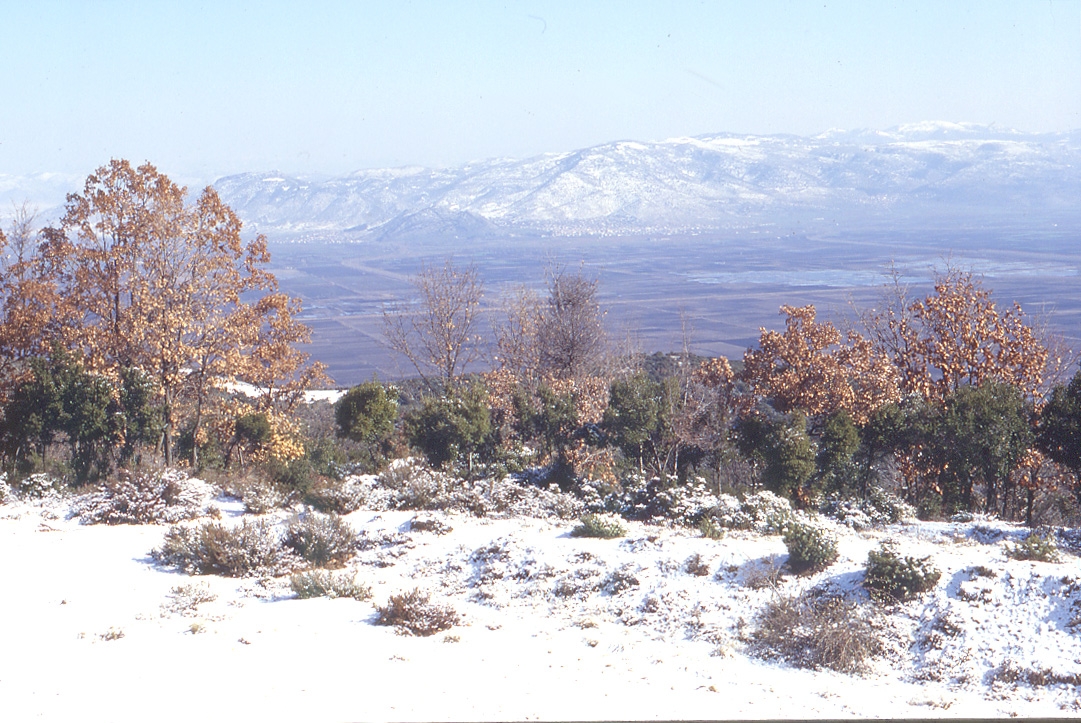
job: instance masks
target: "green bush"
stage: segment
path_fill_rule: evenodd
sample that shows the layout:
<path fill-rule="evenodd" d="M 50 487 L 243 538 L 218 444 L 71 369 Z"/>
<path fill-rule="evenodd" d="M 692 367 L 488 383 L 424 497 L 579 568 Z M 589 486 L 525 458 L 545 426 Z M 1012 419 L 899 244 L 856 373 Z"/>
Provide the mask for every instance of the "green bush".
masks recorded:
<path fill-rule="evenodd" d="M 422 453 L 432 467 L 440 467 L 464 460 L 468 475 L 472 476 L 473 466 L 477 456 L 493 432 L 486 390 L 480 384 L 457 390 L 447 397 L 427 397 L 419 408 L 409 413 L 404 419 L 404 431 L 410 445 Z"/>
<path fill-rule="evenodd" d="M 941 572 L 932 565 L 929 557 L 917 559 L 912 557 L 901 557 L 890 547 L 884 544 L 877 550 L 873 550 L 869 553 L 863 584 L 873 598 L 884 602 L 903 601 L 933 589 L 941 577 Z"/>
<path fill-rule="evenodd" d="M 698 528 L 704 538 L 714 540 L 718 540 L 723 538 L 725 534 L 725 529 L 712 518 L 705 515 L 699 522 Z"/>
<path fill-rule="evenodd" d="M 342 567 L 356 552 L 356 539 L 355 530 L 337 514 L 326 515 L 314 512 L 310 512 L 302 516 L 295 517 L 289 522 L 283 540 L 284 545 L 292 550 L 304 560 L 314 566 L 333 568 Z"/>
<path fill-rule="evenodd" d="M 611 539 L 625 536 L 626 530 L 619 518 L 611 515 L 595 514 L 586 514 L 580 518 L 580 524 L 572 529 L 571 535 L 575 537 L 587 537 Z"/>
<path fill-rule="evenodd" d="M 216 574 L 231 577 L 241 577 L 256 574 L 278 576 L 294 571 L 300 562 L 292 551 L 286 548 L 271 524 L 264 520 L 245 520 L 242 524 L 230 527 L 212 521 L 195 526 L 173 526 L 166 534 L 162 547 L 152 551 L 151 557 L 160 564 L 174 566 L 189 574 Z"/>
<path fill-rule="evenodd" d="M 836 539 L 823 528 L 800 522 L 796 522 L 787 527 L 783 539 L 789 554 L 788 563 L 791 570 L 797 574 L 821 571 L 832 564 L 838 557 Z"/>
<path fill-rule="evenodd" d="M 430 601 L 430 595 L 417 589 L 408 592 L 392 596 L 387 605 L 377 608 L 378 614 L 376 624 L 396 627 L 402 633 L 423 636 L 428 636 L 449 629 L 460 622 L 459 616 L 452 608 L 435 604 Z"/>
<path fill-rule="evenodd" d="M 1023 541 L 1012 546 L 1008 544 L 1005 545 L 1005 552 L 1008 557 L 1018 560 L 1028 560 L 1055 563 L 1061 562 L 1061 558 L 1056 544 L 1053 535 L 1042 536 L 1035 532 L 1031 532 Z"/>
<path fill-rule="evenodd" d="M 354 576 L 350 573 L 340 572 L 336 573 L 324 570 L 311 570 L 293 574 L 290 579 L 290 587 L 300 600 L 319 597 L 338 598 L 351 598 L 362 601 L 371 598 L 371 590 L 366 586 L 357 583 Z"/>
<path fill-rule="evenodd" d="M 397 391 L 373 380 L 351 388 L 334 406 L 334 412 L 337 436 L 347 438 L 359 444 L 366 459 L 368 469 L 373 470 L 384 460 L 389 449 L 389 441 L 395 430 L 394 425 L 398 415 Z"/>

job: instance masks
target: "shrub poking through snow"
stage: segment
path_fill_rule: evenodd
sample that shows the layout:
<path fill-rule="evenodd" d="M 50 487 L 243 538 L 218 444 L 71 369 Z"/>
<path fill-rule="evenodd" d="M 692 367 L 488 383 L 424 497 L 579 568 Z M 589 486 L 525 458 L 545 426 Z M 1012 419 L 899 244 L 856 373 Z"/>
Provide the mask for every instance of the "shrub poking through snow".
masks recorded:
<path fill-rule="evenodd" d="M 30 475 L 20 480 L 16 480 L 9 483 L 10 490 L 18 497 L 30 499 L 42 499 L 59 494 L 64 488 L 64 481 L 60 478 L 43 472 Z"/>
<path fill-rule="evenodd" d="M 162 547 L 152 551 L 151 556 L 160 564 L 174 566 L 189 574 L 216 574 L 231 577 L 241 577 L 256 574 L 278 576 L 289 573 L 301 564 L 295 554 L 284 546 L 271 524 L 264 520 L 244 521 L 241 525 L 230 527 L 212 521 L 194 526 L 173 526 L 166 534 Z"/>
<path fill-rule="evenodd" d="M 74 512 L 84 524 L 142 524 L 179 521 L 204 516 L 213 488 L 200 480 L 190 478 L 180 471 L 171 469 L 121 471 L 93 493 L 84 497 L 75 505 Z"/>
<path fill-rule="evenodd" d="M 710 564 L 703 560 L 699 553 L 694 553 L 684 562 L 684 571 L 694 576 L 701 577 L 708 576 L 711 571 Z"/>
<path fill-rule="evenodd" d="M 767 534 L 781 534 L 793 520 L 793 511 L 788 500 L 768 491 L 762 491 L 748 496 L 742 501 L 732 495 L 722 494 L 717 499 L 717 504 L 706 516 L 718 526 L 724 528 L 753 530 Z"/>
<path fill-rule="evenodd" d="M 626 529 L 623 525 L 621 519 L 613 515 L 599 514 L 585 514 L 580 519 L 580 524 L 574 527 L 571 532 L 571 536 L 582 537 L 603 538 L 608 539 L 626 536 Z"/>
<path fill-rule="evenodd" d="M 290 587 L 300 600 L 319 597 L 338 598 L 351 598 L 362 601 L 371 598 L 371 591 L 369 587 L 357 583 L 353 574 L 346 572 L 333 572 L 325 570 L 311 570 L 293 574 L 290 579 Z"/>
<path fill-rule="evenodd" d="M 184 616 L 194 616 L 197 612 L 198 605 L 215 601 L 218 597 L 205 585 L 188 584 L 174 587 L 170 590 L 169 601 L 161 605 L 161 613 L 163 617 L 173 613 Z"/>
<path fill-rule="evenodd" d="M 900 498 L 879 488 L 873 488 L 867 499 L 843 499 L 835 498 L 825 501 L 819 509 L 822 513 L 855 530 L 859 530 L 891 524 L 916 517 L 916 509 Z"/>
<path fill-rule="evenodd" d="M 933 589 L 941 577 L 941 572 L 932 565 L 929 557 L 917 559 L 909 556 L 901 557 L 889 545 L 883 544 L 879 550 L 872 550 L 868 556 L 863 584 L 872 597 L 883 602 L 903 601 Z"/>
<path fill-rule="evenodd" d="M 377 607 L 378 615 L 377 624 L 396 627 L 400 633 L 422 636 L 429 636 L 449 629 L 460 622 L 459 616 L 451 607 L 439 605 L 431 602 L 429 593 L 422 593 L 418 588 L 408 592 L 391 596 L 387 606 Z"/>
<path fill-rule="evenodd" d="M 788 563 L 790 569 L 797 574 L 819 572 L 835 562 L 838 556 L 836 539 L 824 528 L 803 522 L 796 522 L 789 525 L 784 534 L 783 539 L 789 554 Z"/>
<path fill-rule="evenodd" d="M 1032 531 L 1025 539 L 1014 545 L 1005 544 L 1005 552 L 1008 557 L 1018 560 L 1027 560 L 1054 563 L 1060 562 L 1061 558 L 1056 544 L 1052 534 L 1042 535 Z"/>
<path fill-rule="evenodd" d="M 356 534 L 352 527 L 338 515 L 310 512 L 304 515 L 294 517 L 288 524 L 283 540 L 284 544 L 307 562 L 316 567 L 340 568 L 356 553 Z"/>
<path fill-rule="evenodd" d="M 864 669 L 867 660 L 883 651 L 884 646 L 867 610 L 858 605 L 834 596 L 819 595 L 809 592 L 797 597 L 778 597 L 767 604 L 757 617 L 757 628 L 751 637 L 757 651 L 767 657 L 779 657 L 796 666 L 815 669 L 824 668 L 846 673 L 856 673 Z"/>
<path fill-rule="evenodd" d="M 704 538 L 714 540 L 718 540 L 723 538 L 726 530 L 718 524 L 715 520 L 709 517 L 703 517 L 698 524 L 698 528 Z"/>

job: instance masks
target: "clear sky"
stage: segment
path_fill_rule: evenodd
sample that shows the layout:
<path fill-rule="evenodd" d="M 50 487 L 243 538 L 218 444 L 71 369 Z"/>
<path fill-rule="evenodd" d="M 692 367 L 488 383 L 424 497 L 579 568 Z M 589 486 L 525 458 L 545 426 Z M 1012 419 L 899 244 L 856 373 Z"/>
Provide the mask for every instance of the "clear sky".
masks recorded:
<path fill-rule="evenodd" d="M 175 178 L 207 179 L 248 169 L 335 175 L 363 168 L 406 165 L 446 166 L 496 156 L 522 157 L 621 139 L 653 140 L 714 132 L 814 134 L 830 128 L 883 128 L 919 120 L 974 121 L 1040 132 L 1081 128 L 1081 0 L 785 2 L 762 0 L 731 2 L 513 2 L 362 2 L 96 1 L 0 0 L 0 175 L 52 171 L 83 174 L 115 157 L 150 161 Z"/>

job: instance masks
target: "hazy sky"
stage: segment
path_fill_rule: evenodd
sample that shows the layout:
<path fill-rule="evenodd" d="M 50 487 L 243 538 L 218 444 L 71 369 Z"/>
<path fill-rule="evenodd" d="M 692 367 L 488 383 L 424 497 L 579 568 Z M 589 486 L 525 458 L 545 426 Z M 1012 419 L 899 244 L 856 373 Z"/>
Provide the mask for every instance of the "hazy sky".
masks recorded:
<path fill-rule="evenodd" d="M 129 2 L 0 0 L 0 175 L 52 171 L 83 174 L 115 157 L 151 161 L 170 176 L 207 179 L 230 172 L 277 169 L 291 173 L 340 174 L 362 168 L 405 165 L 445 166 L 496 156 L 522 157 L 620 139 L 654 140 L 719 131 L 812 134 L 831 128 L 883 128 L 918 120 L 975 121 L 1040 132 L 1081 128 L 1081 0 L 942 2 L 768 2 L 458 2 Z"/>

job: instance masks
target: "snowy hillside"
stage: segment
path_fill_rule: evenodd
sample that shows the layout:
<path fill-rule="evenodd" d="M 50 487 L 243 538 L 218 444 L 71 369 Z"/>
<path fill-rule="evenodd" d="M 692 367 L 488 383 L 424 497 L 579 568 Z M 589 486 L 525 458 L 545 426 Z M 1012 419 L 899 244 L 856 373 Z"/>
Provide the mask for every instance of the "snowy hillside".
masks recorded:
<path fill-rule="evenodd" d="M 344 517 L 355 535 L 355 555 L 337 575 L 364 596 L 299 599 L 288 577 L 191 575 L 157 564 L 149 552 L 163 545 L 169 525 L 85 525 L 72 515 L 89 507 L 86 498 L 7 499 L 0 507 L 0 568 L 7 583 L 0 605 L 0 701 L 11 720 L 277 720 L 711 719 L 732 718 L 1077 716 L 1081 671 L 1081 591 L 1075 546 L 1060 564 L 1011 559 L 1004 550 L 1027 533 L 1019 527 L 991 520 L 939 523 L 909 521 L 859 530 L 823 520 L 838 541 L 839 560 L 822 572 L 802 577 L 785 572 L 786 547 L 769 529 L 730 529 L 721 539 L 707 539 L 692 529 L 630 522 L 619 540 L 571 537 L 573 504 L 554 493 L 477 482 L 482 513 L 390 509 L 374 478 L 357 478 L 370 504 Z M 869 621 L 881 647 L 862 672 L 849 674 L 799 665 L 760 646 L 763 610 L 802 592 L 812 599 L 843 599 Z M 942 575 L 931 591 L 910 602 L 875 607 L 862 587 L 868 553 L 887 539 L 906 555 L 929 556 Z M 376 624 L 391 597 L 417 588 L 457 616 L 452 626 L 429 637 L 413 636 Z M 279 527 L 290 524 L 290 511 L 255 517 L 236 500 L 206 497 L 205 484 L 194 483 L 192 498 L 212 515 L 184 525 L 220 521 L 230 529 L 260 519 Z M 798 641 L 802 626 L 778 631 Z M 498 498 L 508 503 L 498 510 L 486 506 Z"/>
<path fill-rule="evenodd" d="M 690 232 L 774 221 L 787 216 L 813 220 L 930 217 L 974 218 L 1052 214 L 1074 209 L 1081 190 L 1081 133 L 1036 135 L 984 126 L 940 122 L 907 125 L 885 131 L 831 131 L 812 137 L 720 134 L 655 142 L 615 142 L 570 152 L 554 153 L 523 160 L 496 159 L 448 169 L 403 168 L 362 171 L 326 182 L 287 177 L 277 173 L 251 173 L 220 178 L 215 186 L 249 226 L 278 237 L 403 238 L 446 237 L 471 238 L 511 234 L 592 235 Z"/>

